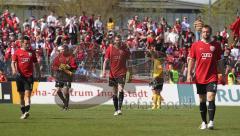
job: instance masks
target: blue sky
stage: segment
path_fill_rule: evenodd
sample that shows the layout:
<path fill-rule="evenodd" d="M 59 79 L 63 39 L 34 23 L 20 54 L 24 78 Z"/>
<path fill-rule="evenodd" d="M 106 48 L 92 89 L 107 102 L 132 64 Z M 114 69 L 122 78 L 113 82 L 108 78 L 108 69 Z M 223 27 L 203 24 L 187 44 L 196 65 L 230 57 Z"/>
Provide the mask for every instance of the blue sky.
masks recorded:
<path fill-rule="evenodd" d="M 209 4 L 209 0 L 177 0 L 179 1 L 183 1 L 196 3 L 207 4 Z M 213 3 L 214 2 L 218 0 L 211 0 L 212 2 Z"/>

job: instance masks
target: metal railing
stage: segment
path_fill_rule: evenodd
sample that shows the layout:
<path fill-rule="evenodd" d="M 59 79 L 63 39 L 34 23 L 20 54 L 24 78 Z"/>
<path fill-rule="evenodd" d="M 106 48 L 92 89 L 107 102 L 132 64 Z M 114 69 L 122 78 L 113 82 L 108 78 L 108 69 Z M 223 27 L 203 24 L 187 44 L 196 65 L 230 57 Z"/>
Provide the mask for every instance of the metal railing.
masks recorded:
<path fill-rule="evenodd" d="M 104 57 L 103 53 L 102 55 L 99 51 L 91 55 L 87 53 L 84 59 L 80 60 L 76 58 L 76 62 L 78 66 L 78 67 L 74 74 L 73 81 L 76 82 L 107 82 L 108 79 L 106 78 L 101 77 L 102 72 L 102 68 Z M 131 79 L 134 81 L 148 82 L 153 79 L 152 78 L 153 63 L 152 60 L 145 55 L 145 51 L 133 51 L 129 60 L 128 61 L 128 71 L 129 69 L 131 75 Z M 40 62 L 41 73 L 42 81 L 54 81 L 54 71 L 51 70 L 51 62 L 45 57 L 43 57 Z M 11 62 L 10 60 L 5 62 L 0 62 L 1 69 L 2 69 L 9 80 L 14 80 L 14 78 L 11 73 Z M 184 73 L 185 68 L 186 70 L 186 63 L 179 61 L 176 68 L 179 73 L 179 78 L 180 82 L 185 82 L 186 80 L 186 72 Z M 160 58 L 162 64 L 163 70 L 164 81 L 167 83 L 169 81 L 169 77 L 168 62 L 167 58 L 163 57 L 164 58 Z M 107 68 L 107 73 L 109 69 L 109 65 Z"/>

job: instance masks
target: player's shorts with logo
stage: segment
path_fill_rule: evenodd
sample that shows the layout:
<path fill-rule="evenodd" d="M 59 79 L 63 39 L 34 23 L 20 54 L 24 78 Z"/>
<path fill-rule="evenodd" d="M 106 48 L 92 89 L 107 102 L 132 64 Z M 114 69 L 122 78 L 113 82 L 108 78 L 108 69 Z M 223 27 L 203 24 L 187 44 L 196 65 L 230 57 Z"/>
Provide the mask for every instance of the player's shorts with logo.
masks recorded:
<path fill-rule="evenodd" d="M 18 90 L 20 92 L 25 92 L 25 90 L 29 90 L 32 91 L 33 85 L 33 81 L 34 83 L 32 75 L 31 77 L 25 77 L 19 74 L 16 76 L 17 91 Z"/>
<path fill-rule="evenodd" d="M 152 90 L 154 90 L 160 92 L 162 91 L 163 87 L 164 79 L 162 78 L 158 78 L 156 79 L 155 79 L 149 83 L 152 88 Z"/>
<path fill-rule="evenodd" d="M 207 84 L 196 84 L 197 90 L 197 94 L 206 94 L 208 92 L 212 92 L 216 93 L 217 91 L 217 82 L 211 82 Z"/>
<path fill-rule="evenodd" d="M 109 78 L 109 86 L 117 86 L 119 84 L 125 85 L 126 76 L 124 75 L 119 77 L 113 78 Z"/>
<path fill-rule="evenodd" d="M 55 87 L 64 88 L 64 87 L 71 88 L 71 82 L 63 81 L 56 81 L 55 86 Z"/>

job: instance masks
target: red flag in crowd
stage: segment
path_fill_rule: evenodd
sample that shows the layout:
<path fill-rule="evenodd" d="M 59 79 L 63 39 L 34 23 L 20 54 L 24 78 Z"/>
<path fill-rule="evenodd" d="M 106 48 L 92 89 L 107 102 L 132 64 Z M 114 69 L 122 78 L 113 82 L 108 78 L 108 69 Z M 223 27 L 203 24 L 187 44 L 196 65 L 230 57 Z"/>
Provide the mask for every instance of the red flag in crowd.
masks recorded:
<path fill-rule="evenodd" d="M 230 26 L 230 28 L 232 31 L 233 36 L 238 37 L 240 37 L 240 17 L 237 17 L 236 21 L 233 22 Z"/>

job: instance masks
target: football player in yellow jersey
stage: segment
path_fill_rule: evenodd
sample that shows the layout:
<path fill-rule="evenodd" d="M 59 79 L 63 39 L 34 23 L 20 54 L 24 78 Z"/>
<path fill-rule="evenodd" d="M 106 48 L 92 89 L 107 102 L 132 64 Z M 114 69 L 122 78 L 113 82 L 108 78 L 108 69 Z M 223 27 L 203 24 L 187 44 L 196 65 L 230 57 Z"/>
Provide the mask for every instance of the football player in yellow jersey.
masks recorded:
<path fill-rule="evenodd" d="M 161 102 L 163 99 L 162 95 L 161 97 L 161 92 L 162 90 L 164 81 L 163 76 L 163 69 L 160 59 L 159 60 L 158 56 L 156 52 L 151 52 L 151 58 L 153 62 L 153 81 L 152 81 L 149 83 L 152 87 L 152 91 L 153 95 L 152 98 L 153 102 L 152 105 L 152 109 L 160 109 L 161 107 Z"/>

